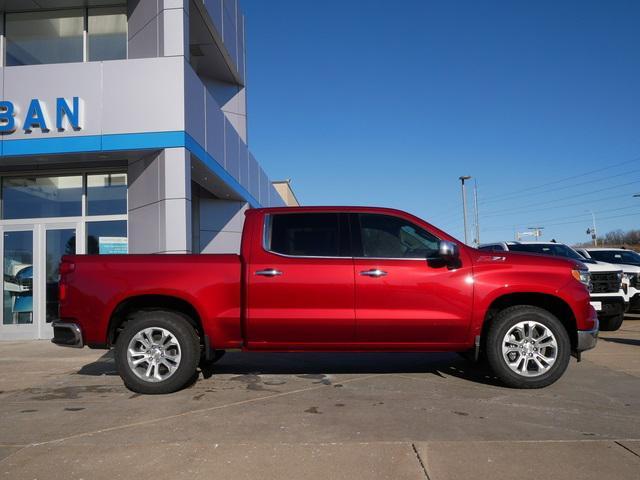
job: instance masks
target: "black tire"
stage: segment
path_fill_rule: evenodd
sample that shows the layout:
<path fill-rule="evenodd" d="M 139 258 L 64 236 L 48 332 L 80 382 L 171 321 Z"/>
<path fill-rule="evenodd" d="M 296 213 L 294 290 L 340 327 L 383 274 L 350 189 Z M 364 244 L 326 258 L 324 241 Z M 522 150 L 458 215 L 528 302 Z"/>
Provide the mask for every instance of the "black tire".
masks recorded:
<path fill-rule="evenodd" d="M 624 314 L 620 314 L 618 315 L 609 317 L 599 318 L 599 329 L 602 331 L 614 331 L 618 330 L 621 326 L 624 320 Z"/>
<path fill-rule="evenodd" d="M 568 333 L 564 326 L 553 314 L 541 308 L 527 305 L 520 305 L 507 308 L 498 314 L 489 329 L 486 344 L 486 353 L 488 362 L 495 375 L 506 385 L 513 388 L 526 389 L 542 388 L 552 384 L 562 376 L 569 364 L 571 352 L 571 345 Z M 524 321 L 534 321 L 541 324 L 552 332 L 557 342 L 557 355 L 555 361 L 546 372 L 536 376 L 528 377 L 513 371 L 507 364 L 502 352 L 502 342 L 508 331 L 518 323 Z"/>
<path fill-rule="evenodd" d="M 196 331 L 183 315 L 176 312 L 160 310 L 146 310 L 133 313 L 118 338 L 115 347 L 115 358 L 117 370 L 127 387 L 134 392 L 144 394 L 163 394 L 170 393 L 180 390 L 193 381 L 197 373 L 196 369 L 200 358 L 200 341 Z M 127 356 L 129 344 L 133 338 L 141 331 L 148 328 L 160 328 L 166 330 L 175 337 L 179 346 L 180 360 L 174 372 L 165 379 L 160 381 L 145 381 L 137 375 L 129 364 Z"/>

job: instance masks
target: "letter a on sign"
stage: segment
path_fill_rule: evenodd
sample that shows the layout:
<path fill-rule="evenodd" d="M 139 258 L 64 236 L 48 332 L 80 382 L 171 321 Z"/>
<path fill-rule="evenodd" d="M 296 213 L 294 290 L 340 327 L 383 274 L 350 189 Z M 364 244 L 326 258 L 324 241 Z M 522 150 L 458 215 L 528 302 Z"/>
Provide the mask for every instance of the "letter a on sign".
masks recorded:
<path fill-rule="evenodd" d="M 40 128 L 44 132 L 49 130 L 47 126 L 45 115 L 38 99 L 32 99 L 29 106 L 25 119 L 23 130 L 30 132 L 34 128 Z"/>

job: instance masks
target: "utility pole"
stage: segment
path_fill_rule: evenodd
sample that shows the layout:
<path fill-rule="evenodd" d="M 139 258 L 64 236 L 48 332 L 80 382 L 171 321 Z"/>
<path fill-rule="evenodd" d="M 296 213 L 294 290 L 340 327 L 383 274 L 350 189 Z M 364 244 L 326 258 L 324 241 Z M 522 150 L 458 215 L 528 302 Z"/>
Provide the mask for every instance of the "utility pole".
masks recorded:
<path fill-rule="evenodd" d="M 594 245 L 594 247 L 597 247 L 597 233 L 595 215 L 593 211 L 589 210 L 592 216 L 592 227 L 587 229 L 587 230 L 586 234 L 591 235 Z"/>
<path fill-rule="evenodd" d="M 478 199 L 478 195 L 477 182 L 474 178 L 474 201 L 475 223 L 475 241 L 476 247 L 480 245 L 480 229 L 479 222 Z"/>
<path fill-rule="evenodd" d="M 464 234 L 464 238 L 465 244 L 468 244 L 467 218 L 467 205 L 466 196 L 465 181 L 471 179 L 471 176 L 460 176 L 459 179 L 461 182 L 461 186 L 463 205 L 463 212 Z"/>

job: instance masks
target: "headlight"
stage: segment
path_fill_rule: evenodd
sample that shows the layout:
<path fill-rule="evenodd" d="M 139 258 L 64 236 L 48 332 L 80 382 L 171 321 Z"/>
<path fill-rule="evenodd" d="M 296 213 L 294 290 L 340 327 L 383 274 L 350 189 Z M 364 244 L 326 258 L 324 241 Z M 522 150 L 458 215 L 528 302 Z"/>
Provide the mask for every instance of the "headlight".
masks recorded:
<path fill-rule="evenodd" d="M 590 287 L 591 281 L 590 277 L 590 273 L 586 270 L 573 269 L 572 272 L 572 276 L 577 280 L 584 284 L 585 286 Z"/>
<path fill-rule="evenodd" d="M 629 274 L 625 273 L 623 273 L 621 278 L 622 278 L 623 281 L 629 281 L 631 280 L 631 276 Z"/>

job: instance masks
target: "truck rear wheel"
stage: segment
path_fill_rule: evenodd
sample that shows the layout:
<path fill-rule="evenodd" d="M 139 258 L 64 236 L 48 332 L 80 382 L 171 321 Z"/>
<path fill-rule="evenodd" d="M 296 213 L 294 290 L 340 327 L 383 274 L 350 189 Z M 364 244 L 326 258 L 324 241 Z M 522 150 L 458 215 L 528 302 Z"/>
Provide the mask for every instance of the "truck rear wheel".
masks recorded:
<path fill-rule="evenodd" d="M 127 388 L 135 392 L 145 394 L 160 394 L 171 393 L 181 389 L 194 379 L 200 355 L 200 344 L 198 335 L 186 319 L 176 312 L 157 310 L 135 312 L 118 338 L 115 349 L 115 357 L 117 369 Z"/>
<path fill-rule="evenodd" d="M 624 318 L 624 314 L 620 314 L 615 316 L 600 318 L 599 321 L 599 327 L 601 331 L 614 331 L 618 330 L 621 326 L 623 322 Z"/>
<path fill-rule="evenodd" d="M 496 376 L 509 387 L 528 389 L 545 387 L 557 381 L 564 373 L 569 363 L 571 350 L 571 345 L 567 331 L 560 321 L 550 312 L 534 306 L 523 305 L 508 308 L 500 312 L 491 326 L 487 337 L 486 350 L 488 362 Z"/>

